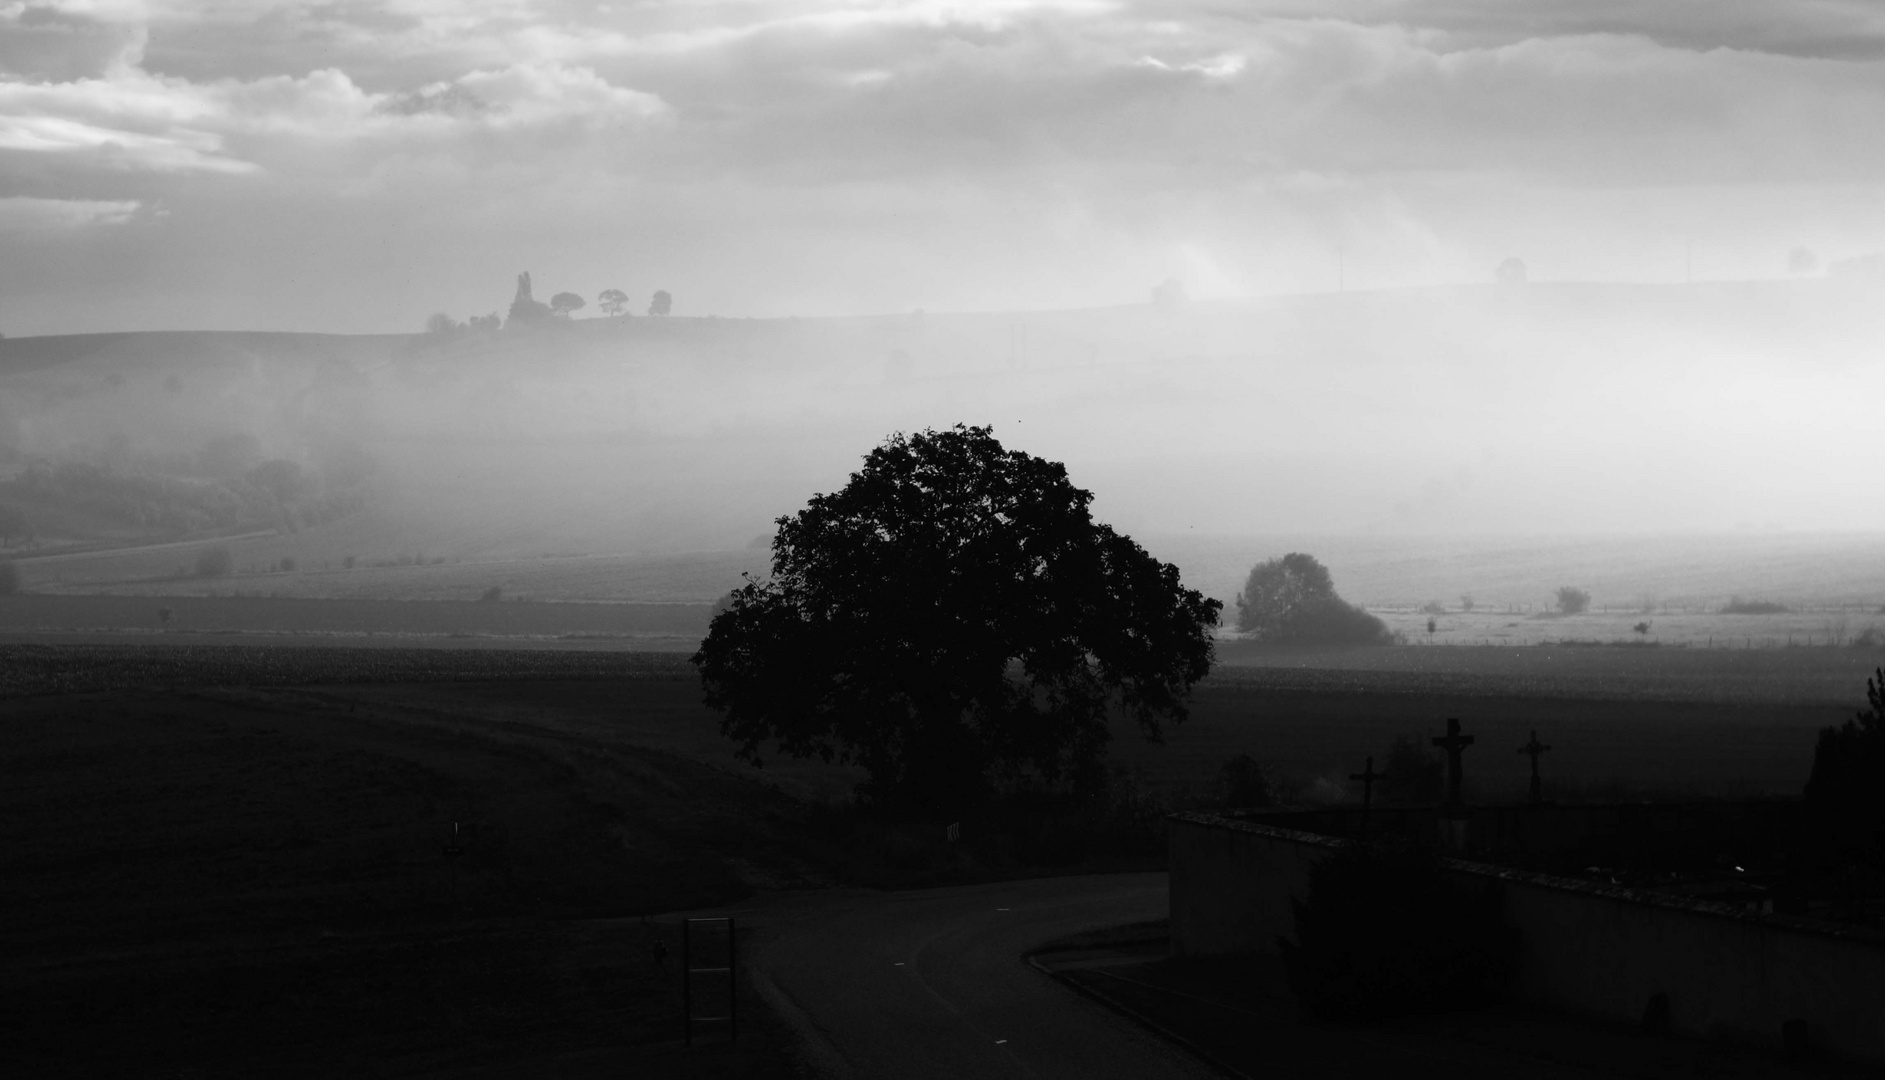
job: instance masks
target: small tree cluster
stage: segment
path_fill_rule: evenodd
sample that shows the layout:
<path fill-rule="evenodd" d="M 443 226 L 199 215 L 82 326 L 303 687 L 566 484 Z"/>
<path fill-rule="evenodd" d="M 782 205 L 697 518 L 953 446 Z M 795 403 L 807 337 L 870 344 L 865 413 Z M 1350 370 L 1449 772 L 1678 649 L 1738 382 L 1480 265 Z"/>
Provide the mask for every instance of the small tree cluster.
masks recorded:
<path fill-rule="evenodd" d="M 1278 644 L 1387 644 L 1393 639 L 1382 620 L 1342 600 L 1335 592 L 1329 570 L 1309 554 L 1291 553 L 1255 565 L 1236 601 L 1239 630 L 1253 635 L 1257 640 Z"/>
<path fill-rule="evenodd" d="M 426 323 L 427 334 L 442 336 L 450 336 L 467 332 L 492 332 L 501 328 L 503 321 L 497 313 L 493 312 L 483 316 L 472 316 L 462 322 L 453 319 L 450 315 L 443 313 L 436 313 L 430 316 Z"/>
<path fill-rule="evenodd" d="M 1556 590 L 1556 602 L 1561 615 L 1575 615 L 1587 611 L 1591 601 L 1591 594 L 1586 590 L 1565 585 Z"/>
<path fill-rule="evenodd" d="M 1721 613 L 1743 615 L 1766 615 L 1787 613 L 1790 609 L 1785 605 L 1776 602 L 1759 600 L 1749 600 L 1736 595 L 1721 609 Z"/>

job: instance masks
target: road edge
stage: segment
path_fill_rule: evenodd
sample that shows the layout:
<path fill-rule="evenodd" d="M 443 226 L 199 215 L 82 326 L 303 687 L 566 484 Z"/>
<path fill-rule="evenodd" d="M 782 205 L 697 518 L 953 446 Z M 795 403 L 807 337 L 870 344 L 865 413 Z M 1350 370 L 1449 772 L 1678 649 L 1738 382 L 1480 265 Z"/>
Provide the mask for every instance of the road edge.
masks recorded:
<path fill-rule="evenodd" d="M 1062 973 L 1043 964 L 1039 959 L 1044 953 L 1025 954 L 1023 960 L 1031 967 L 1065 987 L 1125 1018 L 1185 1051 L 1233 1080 L 1253 1080 L 1255 1079 L 1228 1064 L 1219 1057 L 1143 1013 L 1095 988 L 1065 977 Z"/>

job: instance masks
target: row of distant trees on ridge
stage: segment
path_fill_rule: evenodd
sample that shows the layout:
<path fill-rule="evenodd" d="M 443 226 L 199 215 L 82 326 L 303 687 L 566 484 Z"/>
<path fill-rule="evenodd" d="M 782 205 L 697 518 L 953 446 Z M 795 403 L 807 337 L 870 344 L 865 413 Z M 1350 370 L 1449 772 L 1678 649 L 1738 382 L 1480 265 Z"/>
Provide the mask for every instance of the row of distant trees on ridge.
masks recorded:
<path fill-rule="evenodd" d="M 427 318 L 427 333 L 444 334 L 467 330 L 492 331 L 553 318 L 566 318 L 587 307 L 587 301 L 579 294 L 567 291 L 555 293 L 547 303 L 535 299 L 530 273 L 519 274 L 516 292 L 505 319 L 494 312 L 459 322 L 446 313 L 436 313 Z M 628 314 L 629 295 L 619 288 L 609 288 L 597 293 L 597 307 L 611 318 Z M 646 310 L 649 316 L 666 316 L 672 312 L 672 296 L 665 290 L 656 290 Z"/>

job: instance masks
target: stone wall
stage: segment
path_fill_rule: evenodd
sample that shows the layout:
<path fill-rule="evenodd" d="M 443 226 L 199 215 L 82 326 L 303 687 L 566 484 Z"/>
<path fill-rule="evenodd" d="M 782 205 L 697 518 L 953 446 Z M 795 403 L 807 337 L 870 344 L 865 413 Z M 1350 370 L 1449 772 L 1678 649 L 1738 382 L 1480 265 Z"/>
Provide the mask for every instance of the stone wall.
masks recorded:
<path fill-rule="evenodd" d="M 1606 1020 L 1636 1022 L 1657 993 L 1668 997 L 1671 1029 L 1681 1034 L 1729 1039 L 1779 1050 L 1783 1023 L 1804 1019 L 1812 1045 L 1836 1057 L 1885 1065 L 1885 933 L 1780 915 L 1756 914 L 1724 905 L 1456 860 L 1444 861 L 1451 874 L 1500 882 L 1505 920 L 1520 935 L 1521 951 L 1515 990 L 1520 999 Z M 1278 936 L 1294 934 L 1290 899 L 1305 896 L 1310 867 L 1348 842 L 1337 838 L 1213 816 L 1185 814 L 1170 819 L 1172 943 L 1178 956 L 1272 951 Z"/>

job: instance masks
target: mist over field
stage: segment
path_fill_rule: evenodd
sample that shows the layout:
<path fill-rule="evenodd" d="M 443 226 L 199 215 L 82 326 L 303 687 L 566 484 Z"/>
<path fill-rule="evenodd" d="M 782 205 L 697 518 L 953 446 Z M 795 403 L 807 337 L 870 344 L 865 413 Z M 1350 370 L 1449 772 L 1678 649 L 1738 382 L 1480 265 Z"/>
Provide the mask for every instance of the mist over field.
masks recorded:
<path fill-rule="evenodd" d="M 1885 385 L 1873 348 L 1885 321 L 1872 286 L 1822 280 L 1688 286 L 1479 286 L 1074 311 L 756 320 L 676 317 L 560 320 L 495 332 L 370 337 L 160 334 L 0 340 L 0 468 L 15 476 L 61 463 L 200 484 L 272 461 L 290 461 L 303 473 L 288 520 L 304 550 L 370 555 L 422 549 L 459 558 L 554 554 L 637 555 L 748 547 L 816 492 L 836 490 L 868 450 L 893 431 L 988 423 L 1007 446 L 1066 463 L 1074 482 L 1096 492 L 1095 514 L 1134 536 L 1271 534 L 1392 538 L 1811 533 L 1885 528 L 1885 509 L 1864 494 L 1885 460 L 1867 413 Z M 47 509 L 41 540 L 117 530 L 180 539 L 230 525 L 112 504 L 99 493 L 90 512 Z"/>

